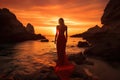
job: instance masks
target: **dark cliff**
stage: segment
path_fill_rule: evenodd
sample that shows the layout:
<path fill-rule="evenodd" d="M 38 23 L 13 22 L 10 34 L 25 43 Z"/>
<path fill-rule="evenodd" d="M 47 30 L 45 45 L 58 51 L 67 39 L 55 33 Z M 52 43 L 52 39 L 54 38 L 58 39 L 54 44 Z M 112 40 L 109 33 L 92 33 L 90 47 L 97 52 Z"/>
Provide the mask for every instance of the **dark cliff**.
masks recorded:
<path fill-rule="evenodd" d="M 34 28 L 33 25 L 32 26 L 29 22 L 26 27 L 26 29 L 29 33 L 34 34 L 35 34 Z"/>
<path fill-rule="evenodd" d="M 101 27 L 102 28 L 97 30 L 99 31 L 93 34 L 89 34 L 90 36 L 89 38 L 88 35 L 83 35 L 82 37 L 84 38 L 92 44 L 92 47 L 85 51 L 85 54 L 90 55 L 98 56 L 108 60 L 114 61 L 118 61 L 120 60 L 120 56 L 119 52 L 120 54 L 119 48 L 120 50 L 120 41 L 119 43 L 120 39 L 120 1 L 118 0 L 110 0 L 106 7 L 104 11 L 104 13 L 101 19 L 101 23 L 104 25 Z"/>
<path fill-rule="evenodd" d="M 9 9 L 5 8 L 1 9 L 0 10 L 0 43 L 6 42 L 4 43 L 9 42 L 16 42 L 28 40 L 33 40 L 45 38 L 45 37 L 40 34 L 38 35 L 34 34 L 34 31 L 32 31 L 31 33 L 28 31 L 27 30 L 23 25 L 12 12 L 9 11 Z M 34 30 L 34 28 L 32 29 Z"/>
<path fill-rule="evenodd" d="M 89 29 L 85 32 L 81 34 L 74 35 L 71 37 L 82 37 L 88 41 L 91 45 L 91 47 L 84 52 L 87 55 L 91 56 L 95 56 L 103 58 L 106 60 L 113 61 L 120 61 L 120 41 L 119 43 L 120 39 L 120 1 L 118 0 L 110 0 L 106 6 L 104 10 L 103 16 L 101 18 L 101 22 L 103 25 L 102 27 L 96 26 Z"/>
<path fill-rule="evenodd" d="M 120 21 L 120 1 L 118 0 L 110 0 L 105 9 L 104 8 L 104 13 L 101 19 L 101 23 L 105 25 L 112 25 L 112 24 L 117 22 Z M 120 23 L 119 22 L 119 24 L 120 24 Z"/>

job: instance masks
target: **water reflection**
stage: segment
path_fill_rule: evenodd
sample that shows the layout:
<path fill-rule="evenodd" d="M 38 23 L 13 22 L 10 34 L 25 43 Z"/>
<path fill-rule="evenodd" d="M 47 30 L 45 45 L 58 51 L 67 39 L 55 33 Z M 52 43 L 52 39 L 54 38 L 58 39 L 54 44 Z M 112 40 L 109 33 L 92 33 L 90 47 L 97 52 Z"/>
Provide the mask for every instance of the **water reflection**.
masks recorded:
<path fill-rule="evenodd" d="M 1 44 L 0 47 L 1 48 L 0 51 L 0 77 L 1 75 L 5 75 L 14 76 L 16 74 L 22 74 L 27 75 L 25 74 L 30 74 L 40 69 L 41 67 L 46 66 L 55 66 L 56 54 L 56 49 L 54 43 L 52 41 L 53 37 L 48 43 L 43 43 L 38 40 L 39 41 L 28 41 L 15 44 Z M 77 41 L 81 40 L 79 39 L 70 39 L 70 40 L 67 44 L 67 52 L 68 54 L 73 53 L 77 53 L 81 51 L 82 49 L 77 48 L 76 45 L 77 45 Z M 75 47 L 71 47 L 71 45 L 75 46 Z M 73 41 L 77 40 L 76 41 L 76 42 Z"/>
<path fill-rule="evenodd" d="M 0 80 L 2 80 L 1 78 L 2 76 L 8 79 L 9 77 L 12 80 L 11 77 L 17 76 L 15 77 L 22 77 L 19 75 L 25 76 L 33 73 L 37 71 L 38 71 L 45 66 L 55 66 L 56 55 L 56 51 L 54 43 L 52 42 L 53 38 L 48 40 L 50 40 L 50 42 L 46 43 L 42 43 L 38 40 L 39 41 L 28 41 L 20 43 L 14 44 L 0 44 Z M 119 76 L 120 71 L 118 69 L 114 69 L 102 61 L 91 60 L 96 64 L 92 67 L 89 67 L 91 71 L 101 77 L 101 80 L 108 79 L 109 77 L 108 73 L 112 73 L 115 75 L 110 75 L 111 77 L 111 80 L 113 80 L 114 77 L 120 79 Z M 84 50 L 83 48 L 78 48 L 76 47 L 77 43 L 80 39 L 78 38 L 70 38 L 72 39 L 68 39 L 67 48 L 67 54 L 75 54 L 81 51 L 85 51 Z M 27 79 L 15 79 L 18 80 L 30 80 L 29 78 Z M 105 72 L 100 72 L 104 70 Z M 103 77 L 106 76 L 106 78 Z M 29 75 L 28 77 L 30 77 Z M 112 77 L 113 76 L 113 79 Z"/>

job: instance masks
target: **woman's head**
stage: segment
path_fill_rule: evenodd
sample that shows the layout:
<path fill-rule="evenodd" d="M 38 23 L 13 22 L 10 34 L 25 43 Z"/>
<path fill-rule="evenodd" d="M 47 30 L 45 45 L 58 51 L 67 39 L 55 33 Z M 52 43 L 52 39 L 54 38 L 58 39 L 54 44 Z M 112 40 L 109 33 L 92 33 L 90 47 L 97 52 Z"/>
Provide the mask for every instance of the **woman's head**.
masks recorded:
<path fill-rule="evenodd" d="M 64 25 L 64 19 L 63 18 L 59 18 L 59 23 L 60 25 Z"/>

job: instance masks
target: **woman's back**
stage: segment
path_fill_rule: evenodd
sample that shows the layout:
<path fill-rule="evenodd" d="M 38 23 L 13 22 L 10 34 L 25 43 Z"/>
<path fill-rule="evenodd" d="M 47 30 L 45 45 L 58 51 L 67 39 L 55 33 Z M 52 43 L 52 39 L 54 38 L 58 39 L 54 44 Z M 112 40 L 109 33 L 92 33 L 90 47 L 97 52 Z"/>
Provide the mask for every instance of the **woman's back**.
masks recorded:
<path fill-rule="evenodd" d="M 67 35 L 67 27 L 64 23 L 64 21 L 61 17 L 59 20 L 59 25 L 57 27 L 55 38 L 55 43 L 57 40 L 57 46 L 56 44 L 57 50 L 57 56 L 58 58 L 56 63 L 55 70 L 56 74 L 60 77 L 61 80 L 70 80 L 70 76 L 72 72 L 74 69 L 74 65 L 73 65 L 68 61 L 68 57 L 67 59 L 65 48 L 66 49 Z M 63 34 L 66 32 L 66 35 Z"/>
<path fill-rule="evenodd" d="M 63 25 L 58 25 L 57 27 L 59 34 L 60 35 L 64 35 L 64 33 L 67 29 L 67 26 Z"/>

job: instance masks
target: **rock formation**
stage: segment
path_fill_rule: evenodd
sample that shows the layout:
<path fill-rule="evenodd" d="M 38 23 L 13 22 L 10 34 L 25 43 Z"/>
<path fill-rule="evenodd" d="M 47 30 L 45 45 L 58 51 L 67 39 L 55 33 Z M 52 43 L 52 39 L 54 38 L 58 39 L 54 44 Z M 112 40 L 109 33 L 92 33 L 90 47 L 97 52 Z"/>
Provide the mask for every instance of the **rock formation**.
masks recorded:
<path fill-rule="evenodd" d="M 118 0 L 110 0 L 107 5 L 104 11 L 104 13 L 101 19 L 101 23 L 104 25 L 101 27 L 96 26 L 87 30 L 87 31 L 81 34 L 75 35 L 72 37 L 76 36 L 74 37 L 82 37 L 88 41 L 92 46 L 88 49 L 85 52 L 85 54 L 92 56 L 96 56 L 104 58 L 105 60 L 114 61 L 120 61 L 120 53 L 119 55 L 120 51 L 119 52 L 120 48 L 120 41 L 119 43 L 120 39 L 120 1 Z"/>
<path fill-rule="evenodd" d="M 30 28 L 29 27 L 25 28 L 23 25 L 12 12 L 9 11 L 9 9 L 6 8 L 0 9 L 0 43 L 6 42 L 4 43 L 9 42 L 16 42 L 28 40 L 33 40 L 37 39 L 46 38 L 44 36 L 40 35 L 38 35 L 34 34 L 34 29 L 35 28 L 31 27 L 32 28 L 31 32 L 29 31 L 30 32 L 26 31 Z M 29 24 L 28 26 L 30 26 Z"/>
<path fill-rule="evenodd" d="M 34 34 L 35 34 L 34 28 L 33 25 L 32 26 L 29 22 L 26 27 L 26 29 L 29 33 Z"/>
<path fill-rule="evenodd" d="M 103 17 L 102 15 L 101 22 L 102 24 L 111 26 L 112 29 L 114 24 L 115 26 L 113 27 L 117 26 L 115 25 L 116 23 L 120 24 L 120 23 L 118 23 L 120 20 L 120 10 L 119 12 L 120 8 L 120 1 L 118 0 L 110 0 L 105 9 L 104 12 Z"/>
<path fill-rule="evenodd" d="M 91 28 L 89 28 L 87 31 L 84 32 L 82 34 L 76 34 L 76 35 L 73 35 L 71 37 L 82 37 L 82 36 L 87 36 L 88 37 L 89 36 L 90 37 L 92 34 L 94 34 L 100 31 L 101 28 L 97 25 Z M 89 35 L 90 34 L 90 35 Z"/>
<path fill-rule="evenodd" d="M 85 41 L 79 41 L 77 46 L 80 47 L 89 47 L 89 43 Z"/>
<path fill-rule="evenodd" d="M 104 11 L 104 13 L 101 19 L 101 22 L 103 25 L 100 30 L 99 28 L 97 32 L 93 34 L 88 34 L 90 35 L 88 38 L 88 35 L 83 35 L 84 38 L 92 44 L 92 47 L 85 51 L 85 54 L 89 55 L 98 56 L 104 58 L 105 60 L 114 61 L 120 61 L 120 56 L 119 52 L 120 54 L 119 48 L 120 50 L 120 41 L 119 43 L 120 39 L 120 8 L 119 4 L 120 6 L 120 1 L 118 0 L 110 0 L 106 7 Z"/>

